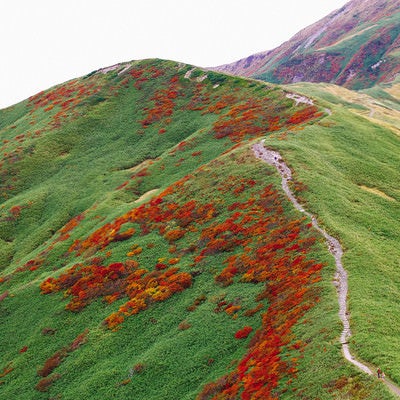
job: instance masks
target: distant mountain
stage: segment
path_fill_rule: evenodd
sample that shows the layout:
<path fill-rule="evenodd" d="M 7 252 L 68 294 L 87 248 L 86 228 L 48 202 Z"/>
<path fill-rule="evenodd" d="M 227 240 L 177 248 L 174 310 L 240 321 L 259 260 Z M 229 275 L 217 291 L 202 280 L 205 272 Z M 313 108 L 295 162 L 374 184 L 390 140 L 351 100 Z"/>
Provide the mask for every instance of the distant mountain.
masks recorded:
<path fill-rule="evenodd" d="M 391 82 L 400 71 L 400 0 L 353 0 L 314 24 L 302 30 L 282 45 L 275 49 L 253 55 L 233 63 L 212 68 L 219 71 L 242 76 L 252 77 L 275 83 L 294 83 L 303 81 L 314 82 L 330 82 L 353 89 L 360 89 L 370 87 L 379 82 Z"/>

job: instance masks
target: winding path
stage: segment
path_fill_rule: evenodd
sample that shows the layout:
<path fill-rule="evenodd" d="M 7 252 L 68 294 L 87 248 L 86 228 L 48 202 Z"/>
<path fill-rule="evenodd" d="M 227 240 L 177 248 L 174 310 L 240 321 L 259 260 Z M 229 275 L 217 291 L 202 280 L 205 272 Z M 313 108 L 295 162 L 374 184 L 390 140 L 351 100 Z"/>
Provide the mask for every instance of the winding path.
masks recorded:
<path fill-rule="evenodd" d="M 325 238 L 330 252 L 334 256 L 336 267 L 336 274 L 334 283 L 337 289 L 339 306 L 339 316 L 343 325 L 343 329 L 340 338 L 343 354 L 346 359 L 365 373 L 369 375 L 374 375 L 369 367 L 356 359 L 351 355 L 348 343 L 351 334 L 350 325 L 347 308 L 347 302 L 348 284 L 347 273 L 343 266 L 341 259 L 343 254 L 343 250 L 338 240 L 330 235 L 323 229 L 319 225 L 313 215 L 304 209 L 302 205 L 296 199 L 289 187 L 288 182 L 292 180 L 292 174 L 290 169 L 285 163 L 279 153 L 275 151 L 264 148 L 264 139 L 259 143 L 253 145 L 252 149 L 256 157 L 275 167 L 282 177 L 282 187 L 284 191 L 297 210 L 305 214 L 310 218 L 315 229 L 319 231 Z M 385 380 L 384 382 L 393 393 L 400 397 L 400 388 L 395 385 L 391 382 Z"/>

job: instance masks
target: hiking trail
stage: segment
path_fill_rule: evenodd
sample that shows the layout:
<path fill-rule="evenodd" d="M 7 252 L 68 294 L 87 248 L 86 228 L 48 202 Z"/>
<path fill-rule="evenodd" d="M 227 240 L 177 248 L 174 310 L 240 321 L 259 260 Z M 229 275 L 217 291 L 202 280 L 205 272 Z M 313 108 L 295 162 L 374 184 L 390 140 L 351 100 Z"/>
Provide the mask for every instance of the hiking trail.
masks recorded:
<path fill-rule="evenodd" d="M 292 174 L 290 169 L 283 160 L 279 152 L 267 149 L 264 145 L 265 139 L 258 143 L 253 145 L 252 149 L 256 158 L 260 159 L 276 168 L 282 178 L 282 187 L 285 193 L 296 209 L 303 213 L 311 219 L 313 227 L 325 237 L 329 251 L 334 256 L 336 267 L 336 272 L 334 282 L 338 293 L 339 315 L 343 325 L 343 329 L 340 338 L 343 354 L 346 359 L 365 373 L 369 375 L 374 375 L 371 369 L 351 355 L 348 342 L 351 335 L 350 323 L 349 320 L 347 306 L 348 282 L 347 273 L 343 266 L 341 259 L 343 254 L 343 250 L 339 241 L 330 235 L 323 229 L 319 225 L 315 217 L 303 208 L 303 206 L 299 203 L 289 187 L 289 183 L 292 179 Z M 384 380 L 382 381 L 395 395 L 400 396 L 400 388 L 389 381 Z"/>

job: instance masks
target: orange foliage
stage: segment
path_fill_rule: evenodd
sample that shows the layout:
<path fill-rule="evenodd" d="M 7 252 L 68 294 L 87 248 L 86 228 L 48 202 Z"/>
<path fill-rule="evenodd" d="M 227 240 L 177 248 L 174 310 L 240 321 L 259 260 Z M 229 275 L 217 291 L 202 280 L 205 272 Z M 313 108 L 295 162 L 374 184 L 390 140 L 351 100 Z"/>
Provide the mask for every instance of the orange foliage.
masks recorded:
<path fill-rule="evenodd" d="M 174 294 L 191 286 L 192 280 L 190 273 L 180 272 L 178 268 L 161 269 L 151 272 L 145 269 L 140 269 L 138 262 L 129 259 L 126 263 L 113 263 L 108 266 L 94 265 L 85 266 L 81 264 L 76 264 L 65 273 L 56 278 L 49 277 L 40 285 L 43 295 L 62 290 L 73 298 L 65 307 L 71 311 L 78 311 L 95 299 L 101 297 L 107 302 L 111 303 L 120 298 L 126 296 L 130 299 L 104 321 L 108 328 L 114 329 L 123 322 L 126 316 L 133 315 L 145 309 L 153 302 L 163 301 Z"/>
<path fill-rule="evenodd" d="M 264 285 L 262 292 L 257 295 L 256 300 L 267 299 L 269 305 L 262 317 L 262 327 L 254 333 L 246 353 L 235 369 L 214 383 L 207 384 L 198 398 L 204 399 L 259 398 L 273 398 L 272 394 L 282 376 L 296 376 L 296 361 L 293 356 L 290 362 L 281 358 L 281 350 L 300 352 L 305 344 L 297 348 L 291 346 L 295 339 L 292 328 L 312 305 L 318 301 L 315 285 L 319 278 L 319 272 L 322 267 L 307 256 L 315 240 L 310 233 L 311 226 L 306 225 L 304 220 L 291 220 L 285 215 L 278 192 L 270 185 L 258 190 L 255 180 L 232 176 L 218 182 L 213 189 L 220 197 L 218 204 L 204 203 L 194 200 L 179 203 L 175 200 L 181 195 L 189 196 L 187 183 L 192 177 L 187 176 L 164 191 L 161 195 L 133 209 L 98 229 L 85 239 L 74 243 L 69 250 L 81 254 L 86 251 L 104 250 L 123 233 L 124 224 L 133 225 L 135 234 L 158 233 L 172 248 L 175 258 L 161 257 L 155 262 L 153 272 L 141 267 L 137 260 L 130 260 L 105 266 L 97 264 L 77 264 L 57 278 L 49 278 L 41 284 L 42 293 L 61 291 L 71 298 L 68 309 L 78 311 L 95 299 L 100 298 L 110 303 L 118 299 L 127 298 L 126 302 L 104 320 L 104 324 L 110 329 L 117 329 L 126 318 L 147 309 L 152 303 L 162 301 L 192 285 L 192 275 L 171 266 L 190 256 L 194 262 L 192 267 L 210 265 L 217 259 L 214 255 L 225 255 L 214 280 L 225 287 L 233 282 L 260 283 Z M 248 102 L 230 112 L 229 117 L 237 118 L 245 129 L 248 121 L 253 121 L 256 105 L 250 109 Z M 235 301 L 231 303 L 220 301 L 215 310 L 236 317 L 243 307 Z M 251 333 L 250 327 L 236 332 L 238 338 L 243 338 Z M 249 317 L 262 309 L 261 304 L 251 310 L 242 310 Z M 206 298 L 200 297 L 189 308 L 193 312 Z M 137 256 L 140 248 L 134 245 L 128 257 Z M 180 238 L 191 235 L 189 248 L 181 248 L 188 243 Z"/>
<path fill-rule="evenodd" d="M 21 206 L 17 205 L 16 206 L 12 206 L 9 211 L 11 215 L 15 218 L 18 218 L 21 212 L 22 208 Z"/>
<path fill-rule="evenodd" d="M 161 89 L 156 92 L 151 99 L 154 103 L 154 105 L 150 110 L 146 110 L 146 114 L 145 118 L 141 122 L 142 126 L 145 128 L 152 124 L 160 121 L 165 118 L 170 117 L 173 113 L 175 106 L 174 100 L 178 97 L 179 93 L 177 87 L 177 78 L 176 76 L 170 79 L 169 86 L 165 89 Z M 160 131 L 159 129 L 159 133 L 164 133 L 166 130 Z M 157 73 L 155 76 L 157 77 Z"/>
<path fill-rule="evenodd" d="M 313 106 L 308 107 L 297 111 L 288 119 L 288 124 L 301 124 L 310 121 L 311 119 L 315 119 L 317 117 L 321 116 L 321 113 L 318 112 L 318 108 L 314 106 Z"/>
<path fill-rule="evenodd" d="M 31 115 L 38 109 L 41 108 L 46 112 L 50 112 L 54 109 L 59 110 L 53 114 L 51 120 L 46 129 L 51 129 L 60 127 L 63 122 L 77 117 L 79 114 L 75 107 L 83 102 L 82 101 L 96 94 L 101 90 L 100 86 L 96 86 L 90 79 L 85 81 L 73 80 L 44 92 L 41 92 L 29 98 L 29 104 L 31 107 Z"/>
<path fill-rule="evenodd" d="M 12 366 L 12 362 L 9 363 L 4 367 L 2 372 L 0 372 L 0 378 L 1 378 L 7 375 L 13 371 L 15 369 Z"/>
<path fill-rule="evenodd" d="M 68 223 L 64 225 L 64 227 L 60 229 L 60 233 L 65 233 L 69 232 L 75 228 L 79 223 L 81 221 L 84 219 L 84 214 L 80 214 L 75 217 L 71 219 Z"/>
<path fill-rule="evenodd" d="M 219 381 L 206 385 L 198 399 L 264 398 L 273 399 L 272 392 L 283 375 L 296 375 L 295 358 L 289 363 L 281 359 L 279 355 L 282 347 L 288 347 L 293 338 L 292 327 L 318 299 L 312 285 L 318 280 L 318 274 L 323 265 L 307 259 L 306 255 L 315 238 L 299 234 L 310 228 L 300 220 L 290 221 L 285 217 L 276 192 L 269 185 L 253 200 L 234 203 L 228 207 L 232 214 L 222 222 L 212 224 L 201 232 L 200 240 L 204 247 L 194 259 L 195 263 L 204 262 L 204 258 L 217 252 L 226 252 L 235 247 L 236 253 L 227 257 L 225 261 L 226 266 L 216 277 L 216 281 L 228 286 L 235 280 L 246 282 L 265 282 L 265 289 L 256 299 L 268 298 L 270 306 L 262 318 L 262 328 L 255 333 L 247 353 L 233 372 L 223 377 Z M 219 303 L 216 312 L 224 310 L 229 313 L 233 306 L 223 301 Z M 249 328 L 237 332 L 236 338 L 244 337 L 251 332 Z M 261 309 L 262 304 L 247 314 L 251 315 Z M 246 213 L 236 212 L 243 209 Z M 228 188 L 234 192 L 235 188 Z"/>

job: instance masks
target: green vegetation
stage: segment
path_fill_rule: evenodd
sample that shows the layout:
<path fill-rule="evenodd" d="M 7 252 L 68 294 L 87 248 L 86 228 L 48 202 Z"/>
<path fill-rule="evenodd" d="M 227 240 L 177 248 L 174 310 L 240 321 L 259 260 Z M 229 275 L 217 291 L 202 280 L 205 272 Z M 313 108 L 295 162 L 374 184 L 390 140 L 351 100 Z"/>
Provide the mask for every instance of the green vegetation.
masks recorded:
<path fill-rule="evenodd" d="M 400 378 L 398 366 L 399 334 L 396 327 L 396 307 L 399 291 L 396 286 L 399 279 L 398 271 L 399 249 L 400 192 L 398 185 L 398 173 L 400 165 L 398 136 L 393 132 L 351 113 L 345 108 L 337 106 L 338 101 L 322 104 L 331 109 L 332 114 L 316 124 L 307 127 L 299 134 L 293 135 L 286 141 L 268 139 L 267 145 L 280 149 L 307 189 L 302 195 L 308 209 L 315 214 L 330 233 L 340 239 L 345 249 L 344 263 L 349 273 L 349 302 L 353 334 L 351 345 L 355 353 L 363 359 L 381 367 L 397 382 Z M 316 87 L 297 85 L 297 90 L 309 95 L 309 89 L 316 95 Z M 324 89 L 320 86 L 320 96 L 326 99 Z"/>
<path fill-rule="evenodd" d="M 193 67 L 158 59 L 126 64 L 104 75 L 101 70 L 58 86 L 0 112 L 0 177 L 0 397 L 24 399 L 189 399 L 235 398 L 392 399 L 391 393 L 375 379 L 362 374 L 343 359 L 338 341 L 341 330 L 335 289 L 332 284 L 334 264 L 323 239 L 284 196 L 275 170 L 253 156 L 251 144 L 267 136 L 267 145 L 279 148 L 296 173 L 296 192 L 329 231 L 340 238 L 346 249 L 345 264 L 350 273 L 350 305 L 353 331 L 352 348 L 362 358 L 380 366 L 392 378 L 400 383 L 396 348 L 395 314 L 387 321 L 381 307 L 395 309 L 399 198 L 395 183 L 398 169 L 397 136 L 346 110 L 349 103 L 321 101 L 317 106 L 295 105 L 281 88 L 196 69 L 184 77 Z M 326 106 L 333 110 L 331 117 L 322 111 Z"/>

